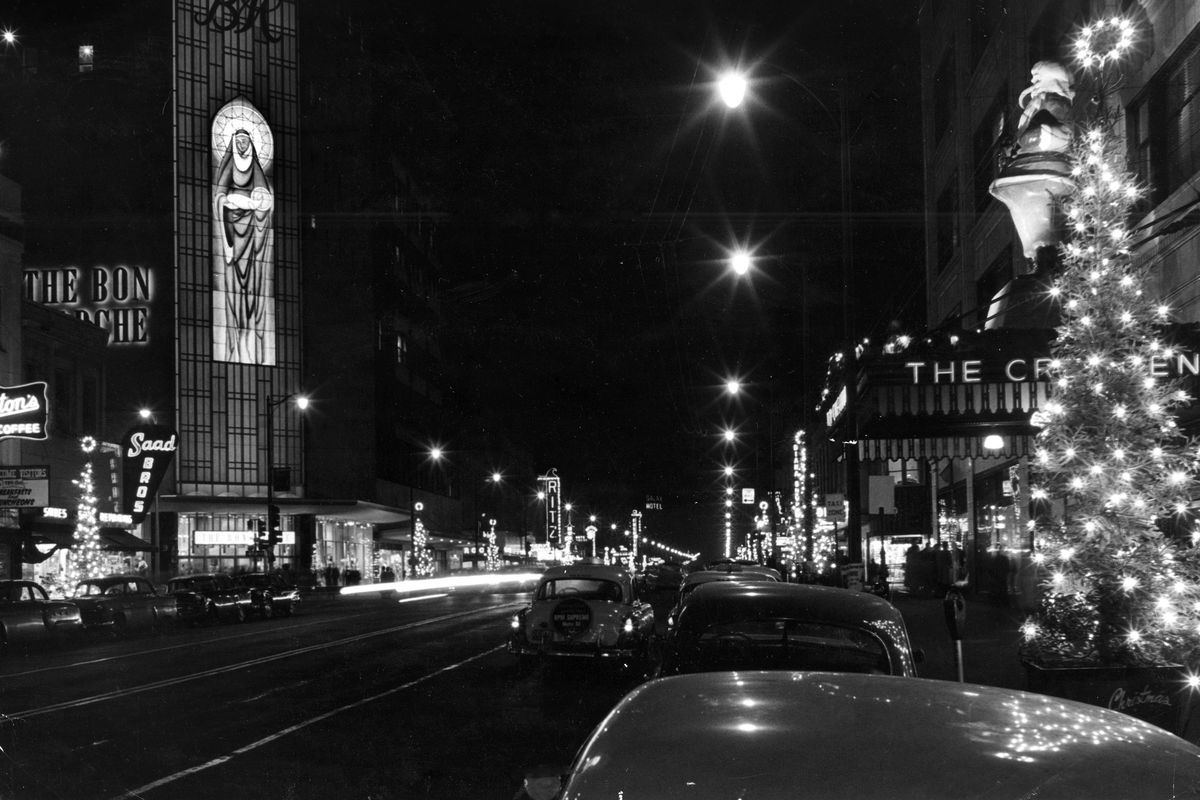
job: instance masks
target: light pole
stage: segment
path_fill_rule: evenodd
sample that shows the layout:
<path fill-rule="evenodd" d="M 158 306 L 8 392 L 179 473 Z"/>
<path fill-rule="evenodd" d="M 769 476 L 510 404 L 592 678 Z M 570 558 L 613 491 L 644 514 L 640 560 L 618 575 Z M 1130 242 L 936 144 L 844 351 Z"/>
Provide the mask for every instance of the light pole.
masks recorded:
<path fill-rule="evenodd" d="M 301 411 L 307 409 L 309 402 L 308 397 L 295 393 L 276 398 L 269 394 L 266 395 L 265 402 L 267 440 L 266 445 L 267 457 L 266 461 L 267 483 L 267 536 L 265 549 L 268 569 L 274 568 L 275 559 L 275 545 L 281 541 L 280 510 L 274 503 L 275 477 L 274 454 L 274 409 L 294 398 L 296 408 Z"/>
<path fill-rule="evenodd" d="M 414 573 L 419 577 L 424 577 L 424 575 L 418 574 L 418 570 L 423 570 L 423 557 L 419 549 L 425 549 L 423 541 L 418 547 L 418 538 L 417 534 L 418 526 L 417 513 L 423 509 L 423 504 L 415 502 L 415 493 L 414 488 L 418 475 L 418 467 L 414 458 L 413 470 L 409 478 L 410 537 L 413 550 L 412 559 Z M 442 457 L 442 450 L 435 446 L 427 450 L 426 459 L 438 463 Z"/>
<path fill-rule="evenodd" d="M 774 505 L 775 486 L 774 429 L 774 388 L 772 383 L 767 382 L 768 399 L 765 406 L 759 401 L 760 407 L 766 407 L 768 422 L 767 438 L 769 475 L 766 488 L 768 507 L 766 511 L 769 524 L 768 554 L 773 560 L 776 556 L 777 536 L 776 515 Z M 761 429 L 756 419 L 755 425 L 757 434 L 754 448 L 755 470 L 756 481 L 761 481 L 759 462 L 761 444 Z M 744 384 L 738 378 L 727 380 L 726 390 L 730 397 L 739 397 Z M 726 429 L 724 435 L 726 442 L 732 442 L 737 438 L 733 429 Z M 761 551 L 761 545 L 755 548 Z"/>
<path fill-rule="evenodd" d="M 846 420 L 848 430 L 842 441 L 847 503 L 848 556 L 851 562 L 862 562 L 861 518 L 859 496 L 861 489 L 858 448 L 858 424 L 855 393 L 856 381 L 853 374 L 854 352 L 855 305 L 850 301 L 854 283 L 852 208 L 852 175 L 849 145 L 851 136 L 847 121 L 845 78 L 841 76 L 835 89 L 837 104 L 837 113 L 800 78 L 789 71 L 773 65 L 766 65 L 779 76 L 801 89 L 821 110 L 836 129 L 839 152 L 839 218 L 841 253 L 841 288 L 843 339 L 848 358 Z M 724 78 L 730 84 L 722 90 L 723 96 L 737 101 L 725 100 L 731 109 L 740 106 L 748 88 L 747 77 L 732 71 Z M 807 327 L 807 317 L 803 324 Z"/>

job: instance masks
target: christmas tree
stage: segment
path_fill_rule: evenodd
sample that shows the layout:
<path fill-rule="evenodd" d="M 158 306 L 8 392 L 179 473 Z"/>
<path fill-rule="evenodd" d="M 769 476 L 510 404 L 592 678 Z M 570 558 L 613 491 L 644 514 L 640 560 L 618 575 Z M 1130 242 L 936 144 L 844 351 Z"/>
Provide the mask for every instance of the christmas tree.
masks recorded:
<path fill-rule="evenodd" d="M 79 490 L 75 529 L 68 564 L 68 577 L 71 583 L 91 578 L 100 577 L 104 574 L 104 560 L 100 542 L 98 518 L 98 502 L 95 494 L 94 473 L 91 455 L 96 449 L 97 443 L 92 437 L 84 437 L 81 441 L 81 448 L 85 455 L 85 462 L 79 479 L 72 481 Z"/>
<path fill-rule="evenodd" d="M 434 564 L 429 550 L 427 533 L 421 519 L 416 518 L 413 539 L 414 556 L 412 562 L 416 577 L 430 577 L 434 571 Z"/>
<path fill-rule="evenodd" d="M 1174 410 L 1193 401 L 1170 370 L 1180 356 L 1169 341 L 1170 310 L 1147 294 L 1147 270 L 1131 258 L 1129 224 L 1132 210 L 1144 190 L 1125 169 L 1120 144 L 1103 114 L 1076 135 L 1070 149 L 1074 190 L 1063 199 L 1069 238 L 1061 250 L 1061 270 L 1051 289 L 1062 313 L 1051 353 L 1053 376 L 1051 398 L 1034 422 L 1044 424 L 1036 440 L 1033 495 L 1041 550 L 1034 556 L 1047 573 L 1046 594 L 1038 613 L 1026 622 L 1023 657 L 1045 665 L 1123 665 L 1192 664 L 1200 654 L 1200 567 L 1195 535 L 1178 532 L 1197 474 L 1197 448 L 1176 425 Z"/>

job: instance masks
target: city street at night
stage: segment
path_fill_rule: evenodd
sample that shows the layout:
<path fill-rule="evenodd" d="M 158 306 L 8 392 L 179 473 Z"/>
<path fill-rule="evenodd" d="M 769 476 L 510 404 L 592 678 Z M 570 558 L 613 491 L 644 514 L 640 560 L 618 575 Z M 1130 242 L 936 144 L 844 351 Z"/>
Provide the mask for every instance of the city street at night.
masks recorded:
<path fill-rule="evenodd" d="M 471 592 L 403 602 L 376 593 L 349 597 L 332 595 L 307 599 L 295 617 L 175 631 L 130 641 L 100 641 L 11 656 L 3 665 L 5 717 L 1 795 L 17 798 L 359 797 L 364 798 L 463 797 L 508 799 L 519 786 L 524 770 L 545 763 L 567 764 L 585 735 L 639 678 L 587 664 L 546 673 L 518 674 L 516 660 L 503 650 L 509 619 L 529 594 Z"/>
<path fill-rule="evenodd" d="M 1192 797 L 1200 786 L 1200 179 L 1200 0 L 509 0 L 485 5 L 411 0 L 0 0 L 0 800 L 759 800 L 1160 799 Z"/>

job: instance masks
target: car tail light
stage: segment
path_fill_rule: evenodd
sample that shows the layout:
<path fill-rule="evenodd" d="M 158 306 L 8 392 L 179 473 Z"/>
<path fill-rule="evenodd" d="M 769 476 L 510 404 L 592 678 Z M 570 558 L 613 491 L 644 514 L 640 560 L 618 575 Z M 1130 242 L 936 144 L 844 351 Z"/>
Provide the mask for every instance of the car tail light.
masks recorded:
<path fill-rule="evenodd" d="M 629 617 L 625 619 L 623 627 L 623 631 L 628 634 L 634 632 L 634 626 L 633 619 Z"/>
<path fill-rule="evenodd" d="M 521 621 L 519 615 L 514 615 L 511 619 L 510 624 L 513 630 L 519 630 L 521 626 Z"/>

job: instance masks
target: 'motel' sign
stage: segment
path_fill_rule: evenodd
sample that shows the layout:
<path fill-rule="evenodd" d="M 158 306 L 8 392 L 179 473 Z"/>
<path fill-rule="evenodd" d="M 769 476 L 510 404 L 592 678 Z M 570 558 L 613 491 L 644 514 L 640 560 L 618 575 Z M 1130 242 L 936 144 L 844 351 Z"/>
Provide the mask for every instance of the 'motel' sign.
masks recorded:
<path fill-rule="evenodd" d="M 139 425 L 130 429 L 122 439 L 121 448 L 123 483 L 121 511 L 132 516 L 134 524 L 138 524 L 145 519 L 152 501 L 175 453 L 178 438 L 175 430 L 167 426 L 157 425 Z"/>

